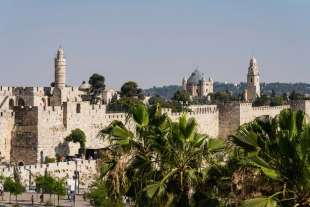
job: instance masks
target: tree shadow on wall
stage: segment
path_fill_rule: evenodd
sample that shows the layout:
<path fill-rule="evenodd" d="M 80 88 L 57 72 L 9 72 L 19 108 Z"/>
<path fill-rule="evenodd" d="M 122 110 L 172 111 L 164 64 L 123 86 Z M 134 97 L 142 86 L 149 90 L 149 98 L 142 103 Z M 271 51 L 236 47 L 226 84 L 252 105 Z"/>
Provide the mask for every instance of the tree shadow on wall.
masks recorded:
<path fill-rule="evenodd" d="M 55 148 L 55 154 L 59 156 L 64 156 L 69 155 L 70 151 L 69 144 L 68 146 L 68 142 L 64 141 L 63 143 L 59 143 Z"/>

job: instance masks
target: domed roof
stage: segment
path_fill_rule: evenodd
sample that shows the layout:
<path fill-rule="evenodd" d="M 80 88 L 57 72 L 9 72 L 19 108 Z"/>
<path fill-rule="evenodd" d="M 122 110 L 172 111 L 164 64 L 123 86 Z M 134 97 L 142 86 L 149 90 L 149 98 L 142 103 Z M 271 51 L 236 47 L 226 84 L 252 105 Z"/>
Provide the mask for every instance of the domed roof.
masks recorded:
<path fill-rule="evenodd" d="M 87 83 L 86 83 L 84 80 L 80 86 L 79 85 L 79 90 L 82 91 L 88 91 L 91 87 L 91 85 Z"/>
<path fill-rule="evenodd" d="M 194 84 L 194 85 L 197 84 L 195 85 L 199 84 L 199 83 L 203 78 L 204 75 L 200 71 L 196 69 L 190 76 L 188 80 L 187 79 L 187 83 Z"/>

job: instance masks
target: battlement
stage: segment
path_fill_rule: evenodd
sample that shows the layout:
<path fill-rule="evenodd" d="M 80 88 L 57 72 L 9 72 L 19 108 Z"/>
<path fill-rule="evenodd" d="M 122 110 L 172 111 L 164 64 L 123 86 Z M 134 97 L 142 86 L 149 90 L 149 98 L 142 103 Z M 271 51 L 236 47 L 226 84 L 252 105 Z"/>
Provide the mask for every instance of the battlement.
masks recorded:
<path fill-rule="evenodd" d="M 64 179 L 72 179 L 73 176 L 76 169 L 79 171 L 80 175 L 79 183 L 81 188 L 86 188 L 90 185 L 94 178 L 96 174 L 97 160 L 75 160 L 77 161 L 60 162 L 45 164 L 39 164 L 19 166 L 17 168 L 21 177 L 21 181 L 23 185 L 29 187 L 29 183 L 31 180 L 31 185 L 35 185 L 35 177 L 40 175 L 44 175 L 46 172 L 57 178 Z M 14 172 L 14 167 L 0 166 L 0 174 L 4 176 L 9 177 L 13 176 Z M 30 175 L 32 177 L 30 181 L 29 179 Z"/>
<path fill-rule="evenodd" d="M 106 119 L 113 120 L 117 120 L 126 118 L 127 115 L 124 113 L 108 113 L 103 117 Z"/>
<path fill-rule="evenodd" d="M 189 107 L 192 111 L 188 112 L 185 113 L 189 115 L 190 116 L 198 116 L 212 114 L 217 114 L 219 110 L 218 109 L 217 105 L 194 105 Z M 182 112 L 171 112 L 173 111 L 169 108 L 163 108 L 162 111 L 162 113 L 165 113 L 169 115 L 170 116 L 175 117 L 180 116 L 184 113 Z"/>
<path fill-rule="evenodd" d="M 236 102 L 238 103 L 240 107 L 252 107 L 252 103 L 248 102 Z"/>
<path fill-rule="evenodd" d="M 251 108 L 255 111 L 262 111 L 277 110 L 282 110 L 290 108 L 290 105 L 283 105 L 279 106 L 265 106 L 253 107 Z"/>
<path fill-rule="evenodd" d="M 14 87 L 14 95 L 19 96 L 17 95 L 28 96 L 44 96 L 45 92 L 45 90 L 48 88 L 44 87 Z"/>
<path fill-rule="evenodd" d="M 217 105 L 193 105 L 189 107 L 192 111 L 194 113 L 200 114 L 204 114 L 213 113 L 218 111 Z"/>
<path fill-rule="evenodd" d="M 96 160 L 77 160 L 75 161 L 59 162 L 44 164 L 36 164 L 30 165 L 18 166 L 17 168 L 19 171 L 26 170 L 34 169 L 39 170 L 52 169 L 65 168 L 71 165 L 75 165 L 92 164 L 96 164 Z M 8 166 L 0 166 L 0 175 L 1 173 L 4 174 L 13 173 L 14 171 L 14 167 Z"/>
<path fill-rule="evenodd" d="M 0 86 L 0 94 L 3 95 L 11 95 L 13 93 L 14 87 L 6 86 Z"/>

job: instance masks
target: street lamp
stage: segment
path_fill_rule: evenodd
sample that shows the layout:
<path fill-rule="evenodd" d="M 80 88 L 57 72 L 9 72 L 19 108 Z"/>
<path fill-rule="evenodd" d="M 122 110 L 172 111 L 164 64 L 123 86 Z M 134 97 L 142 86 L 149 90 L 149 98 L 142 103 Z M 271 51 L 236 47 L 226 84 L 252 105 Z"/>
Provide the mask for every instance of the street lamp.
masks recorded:
<path fill-rule="evenodd" d="M 73 197 L 74 201 L 73 199 L 74 203 L 74 207 L 76 203 L 76 197 L 77 187 L 78 189 L 78 194 L 79 192 L 79 172 L 77 166 L 78 163 L 76 159 L 75 162 L 75 169 L 73 178 L 74 180 L 74 199 Z"/>

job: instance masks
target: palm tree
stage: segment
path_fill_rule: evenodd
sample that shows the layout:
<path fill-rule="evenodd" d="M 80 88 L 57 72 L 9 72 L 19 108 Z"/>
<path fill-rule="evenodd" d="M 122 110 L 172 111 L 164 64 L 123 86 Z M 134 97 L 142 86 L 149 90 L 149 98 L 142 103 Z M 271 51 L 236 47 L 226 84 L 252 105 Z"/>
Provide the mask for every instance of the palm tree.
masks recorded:
<path fill-rule="evenodd" d="M 127 127 L 122 122 L 116 121 L 112 122 L 110 126 L 100 132 L 100 136 L 109 140 L 111 144 L 109 148 L 114 156 L 113 160 L 105 163 L 101 168 L 102 176 L 106 181 L 111 184 L 111 192 L 115 192 L 113 196 L 118 199 L 126 196 L 132 199 L 137 206 L 190 206 L 191 197 L 195 194 L 195 188 L 206 176 L 208 168 L 213 165 L 212 160 L 216 159 L 215 154 L 219 154 L 224 148 L 224 141 L 219 139 L 209 139 L 206 135 L 197 133 L 197 124 L 194 118 L 187 119 L 185 114 L 180 117 L 178 122 L 172 122 L 169 117 L 161 112 L 161 108 L 158 105 L 152 108 L 148 108 L 142 104 L 137 104 L 131 111 L 130 115 L 133 121 L 130 125 L 132 127 Z"/>
<path fill-rule="evenodd" d="M 302 111 L 284 110 L 276 118 L 262 117 L 248 124 L 242 126 L 235 135 L 231 136 L 234 143 L 240 150 L 239 152 L 243 154 L 243 159 L 251 166 L 259 169 L 264 176 L 272 183 L 276 183 L 276 187 L 269 189 L 269 192 L 263 192 L 263 197 L 254 199 L 244 202 L 243 206 L 310 206 L 310 164 L 309 160 L 310 152 L 310 125 L 305 122 L 305 116 Z"/>

